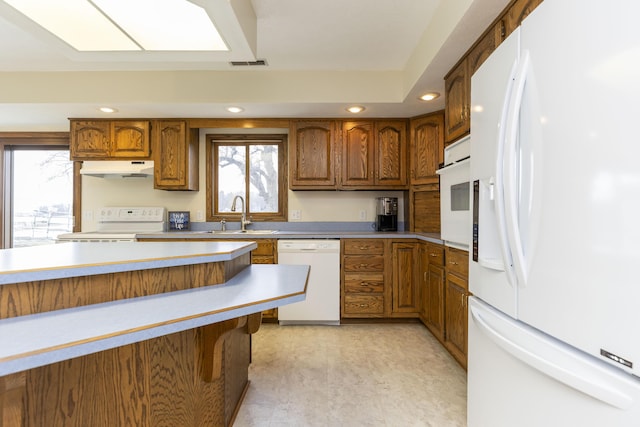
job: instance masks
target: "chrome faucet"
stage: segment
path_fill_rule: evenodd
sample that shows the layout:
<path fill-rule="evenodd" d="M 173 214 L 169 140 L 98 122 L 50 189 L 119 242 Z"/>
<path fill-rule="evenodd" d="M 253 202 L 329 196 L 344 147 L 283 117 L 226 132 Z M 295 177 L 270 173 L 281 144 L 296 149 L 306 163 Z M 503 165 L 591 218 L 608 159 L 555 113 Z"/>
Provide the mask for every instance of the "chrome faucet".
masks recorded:
<path fill-rule="evenodd" d="M 245 202 L 242 196 L 238 195 L 234 197 L 231 208 L 231 211 L 234 212 L 236 211 L 236 203 L 239 198 L 242 203 L 241 212 L 241 231 L 246 231 L 246 225 L 251 223 L 251 221 L 246 219 L 246 215 Z"/>

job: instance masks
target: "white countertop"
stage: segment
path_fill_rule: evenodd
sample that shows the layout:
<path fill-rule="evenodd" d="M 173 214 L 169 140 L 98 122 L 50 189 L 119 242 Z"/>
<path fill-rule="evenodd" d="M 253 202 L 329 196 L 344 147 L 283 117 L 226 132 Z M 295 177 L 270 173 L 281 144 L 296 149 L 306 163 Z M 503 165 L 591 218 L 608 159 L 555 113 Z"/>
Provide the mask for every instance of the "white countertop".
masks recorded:
<path fill-rule="evenodd" d="M 30 281 L 56 279 L 137 270 L 231 260 L 256 248 L 256 244 L 252 242 L 219 242 L 111 242 L 107 243 L 71 242 L 23 248 L 16 248 L 0 250 L 0 285 Z"/>
<path fill-rule="evenodd" d="M 0 377 L 9 374 L 169 334 L 255 313 L 283 305 L 304 300 L 309 270 L 309 265 L 250 265 L 224 284 L 122 300 L 0 320 Z"/>

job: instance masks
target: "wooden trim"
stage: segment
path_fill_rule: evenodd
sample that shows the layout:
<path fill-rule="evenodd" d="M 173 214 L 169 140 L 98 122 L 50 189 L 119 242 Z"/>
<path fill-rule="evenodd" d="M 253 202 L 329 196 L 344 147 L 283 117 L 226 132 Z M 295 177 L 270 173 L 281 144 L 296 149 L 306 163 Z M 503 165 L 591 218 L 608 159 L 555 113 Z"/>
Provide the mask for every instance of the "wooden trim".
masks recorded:
<path fill-rule="evenodd" d="M 218 181 L 214 174 L 218 162 L 214 161 L 217 157 L 213 147 L 213 143 L 228 141 L 232 146 L 235 141 L 239 145 L 245 146 L 249 143 L 261 141 L 272 141 L 280 147 L 278 153 L 278 188 L 279 196 L 277 213 L 264 213 L 248 212 L 248 216 L 253 216 L 256 221 L 287 221 L 288 199 L 288 164 L 287 160 L 288 148 L 288 134 L 266 134 L 207 134 L 205 138 L 206 160 L 206 217 L 206 221 L 218 221 L 222 219 L 236 221 L 240 218 L 240 213 L 218 213 L 219 209 L 214 202 L 214 194 L 217 190 Z M 245 203 L 250 203 L 245 196 Z"/>
<path fill-rule="evenodd" d="M 276 119 L 272 118 L 260 119 L 227 119 L 205 118 L 190 118 L 192 119 L 187 119 L 188 127 L 193 128 L 243 128 L 247 129 L 260 128 L 289 128 L 290 119 Z"/>

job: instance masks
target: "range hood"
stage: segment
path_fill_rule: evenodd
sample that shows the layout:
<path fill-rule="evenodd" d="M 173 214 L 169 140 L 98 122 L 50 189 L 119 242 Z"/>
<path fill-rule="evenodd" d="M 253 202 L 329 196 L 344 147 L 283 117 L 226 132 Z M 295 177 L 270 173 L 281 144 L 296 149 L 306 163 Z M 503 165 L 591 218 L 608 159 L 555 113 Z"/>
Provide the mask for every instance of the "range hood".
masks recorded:
<path fill-rule="evenodd" d="M 83 175 L 98 177 L 109 178 L 148 177 L 153 175 L 154 162 L 150 160 L 133 160 L 129 161 L 111 160 L 105 160 L 103 161 L 83 161 L 80 173 Z"/>

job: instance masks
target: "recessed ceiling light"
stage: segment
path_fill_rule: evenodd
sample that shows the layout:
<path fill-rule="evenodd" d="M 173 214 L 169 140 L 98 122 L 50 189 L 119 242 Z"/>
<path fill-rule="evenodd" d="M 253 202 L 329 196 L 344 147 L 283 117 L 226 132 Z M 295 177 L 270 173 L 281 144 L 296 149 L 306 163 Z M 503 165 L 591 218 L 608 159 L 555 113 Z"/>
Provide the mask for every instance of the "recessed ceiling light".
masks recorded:
<path fill-rule="evenodd" d="M 104 113 L 113 113 L 118 112 L 118 110 L 114 108 L 108 107 L 100 107 L 99 110 Z"/>
<path fill-rule="evenodd" d="M 439 93 L 435 92 L 428 92 L 430 93 L 426 93 L 419 97 L 420 100 L 426 101 L 430 101 L 435 99 L 439 97 L 440 95 Z"/>
<path fill-rule="evenodd" d="M 365 107 L 361 106 L 352 106 L 345 109 L 348 111 L 355 114 L 362 112 L 365 110 Z"/>
<path fill-rule="evenodd" d="M 228 111 L 232 113 L 239 113 L 244 111 L 244 109 L 240 107 L 233 106 L 231 107 L 227 107 L 227 111 Z"/>

